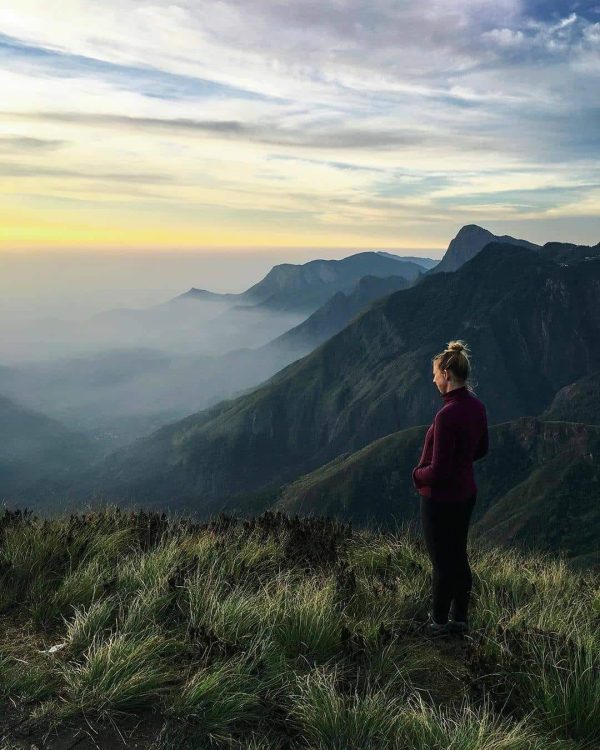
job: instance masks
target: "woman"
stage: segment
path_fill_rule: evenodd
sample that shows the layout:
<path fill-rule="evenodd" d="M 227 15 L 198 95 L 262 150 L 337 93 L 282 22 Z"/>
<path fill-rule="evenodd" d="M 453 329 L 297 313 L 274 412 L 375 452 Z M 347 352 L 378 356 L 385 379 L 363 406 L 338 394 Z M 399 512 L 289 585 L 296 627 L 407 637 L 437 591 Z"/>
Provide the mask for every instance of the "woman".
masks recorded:
<path fill-rule="evenodd" d="M 426 435 L 421 457 L 412 474 L 414 485 L 421 496 L 420 501 L 421 520 L 427 549 L 433 566 L 432 587 L 432 611 L 426 628 L 430 634 L 468 631 L 468 608 L 472 582 L 472 577 L 467 554 L 467 536 L 471 514 L 476 500 L 477 488 L 474 480 L 472 462 L 484 456 L 488 450 L 488 433 L 486 409 L 467 383 L 471 370 L 468 348 L 464 341 L 459 340 L 449 342 L 446 350 L 433 358 L 433 380 L 444 401 Z"/>

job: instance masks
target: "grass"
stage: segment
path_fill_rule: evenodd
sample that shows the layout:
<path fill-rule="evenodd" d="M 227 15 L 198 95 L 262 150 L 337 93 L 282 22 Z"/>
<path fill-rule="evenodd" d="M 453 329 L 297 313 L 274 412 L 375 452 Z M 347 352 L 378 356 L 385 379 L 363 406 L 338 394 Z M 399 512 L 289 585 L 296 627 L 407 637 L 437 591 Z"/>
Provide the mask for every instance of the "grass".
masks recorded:
<path fill-rule="evenodd" d="M 140 710 L 153 706 L 163 694 L 169 691 L 171 685 L 178 680 L 172 665 L 172 659 L 181 650 L 179 644 L 162 637 L 157 633 L 140 634 L 118 633 L 94 639 L 80 660 L 67 662 L 63 667 L 65 713 L 96 713 L 102 716 L 109 712 Z"/>
<path fill-rule="evenodd" d="M 252 674 L 252 664 L 239 657 L 225 661 L 214 663 L 192 671 L 189 678 L 173 701 L 171 707 L 172 714 L 193 722 L 197 722 L 212 739 L 226 739 L 233 728 L 259 723 L 263 715 L 261 695 L 264 688 L 257 676 Z"/>
<path fill-rule="evenodd" d="M 472 632 L 469 638 L 430 639 L 420 627 L 429 610 L 430 564 L 421 538 L 409 527 L 390 533 L 359 531 L 324 518 L 293 519 L 270 513 L 245 521 L 222 516 L 202 524 L 110 508 L 100 512 L 42 521 L 25 512 L 0 515 L 0 739 L 11 747 L 10 721 L 46 727 L 121 725 L 129 718 L 151 715 L 163 726 L 152 747 L 161 750 L 176 746 L 243 748 L 441 750 L 589 750 L 600 747 L 600 588 L 597 574 L 573 571 L 560 558 L 492 548 L 471 549 L 474 584 L 471 607 Z"/>

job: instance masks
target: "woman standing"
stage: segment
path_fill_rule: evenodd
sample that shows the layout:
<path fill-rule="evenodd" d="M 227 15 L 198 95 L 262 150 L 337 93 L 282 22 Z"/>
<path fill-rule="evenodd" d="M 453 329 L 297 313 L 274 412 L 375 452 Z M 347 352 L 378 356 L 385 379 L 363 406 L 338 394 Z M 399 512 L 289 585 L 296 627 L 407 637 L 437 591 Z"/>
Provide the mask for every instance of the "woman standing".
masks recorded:
<path fill-rule="evenodd" d="M 463 340 L 448 342 L 446 350 L 432 358 L 433 380 L 444 401 L 426 435 L 421 457 L 412 474 L 414 485 L 421 496 L 420 501 L 421 521 L 428 553 L 433 564 L 432 587 L 432 611 L 426 628 L 430 634 L 468 631 L 468 609 L 472 583 L 472 577 L 467 554 L 467 536 L 472 511 L 476 501 L 477 489 L 473 474 L 473 462 L 488 452 L 488 431 L 486 409 L 467 383 L 471 370 L 467 345 Z"/>

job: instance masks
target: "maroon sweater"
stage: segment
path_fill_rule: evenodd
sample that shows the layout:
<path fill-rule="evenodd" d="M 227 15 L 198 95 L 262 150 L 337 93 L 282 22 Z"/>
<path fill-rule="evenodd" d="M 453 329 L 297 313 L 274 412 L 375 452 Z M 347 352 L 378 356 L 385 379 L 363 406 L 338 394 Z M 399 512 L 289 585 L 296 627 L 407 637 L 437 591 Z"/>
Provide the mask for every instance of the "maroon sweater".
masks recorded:
<path fill-rule="evenodd" d="M 489 446 L 486 407 L 465 385 L 441 395 L 445 403 L 436 415 L 434 421 L 427 431 L 421 457 L 418 466 L 413 469 L 412 475 L 414 484 L 419 494 L 438 500 L 463 500 L 477 493 L 477 488 L 473 474 L 473 462 L 486 454 Z"/>

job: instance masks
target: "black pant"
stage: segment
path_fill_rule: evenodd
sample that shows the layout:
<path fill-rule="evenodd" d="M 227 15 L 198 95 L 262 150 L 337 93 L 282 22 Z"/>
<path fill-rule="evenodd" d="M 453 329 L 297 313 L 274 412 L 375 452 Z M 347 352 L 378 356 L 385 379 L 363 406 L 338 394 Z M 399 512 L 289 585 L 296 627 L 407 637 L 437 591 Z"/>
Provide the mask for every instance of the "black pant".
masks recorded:
<path fill-rule="evenodd" d="M 442 501 L 421 496 L 420 502 L 421 520 L 426 546 L 433 565 L 432 586 L 433 603 L 432 608 L 433 619 L 440 624 L 447 623 L 451 602 L 453 619 L 467 622 L 469 601 L 472 585 L 472 576 L 466 549 L 468 531 L 471 514 L 476 500 L 476 494 L 464 500 Z"/>

